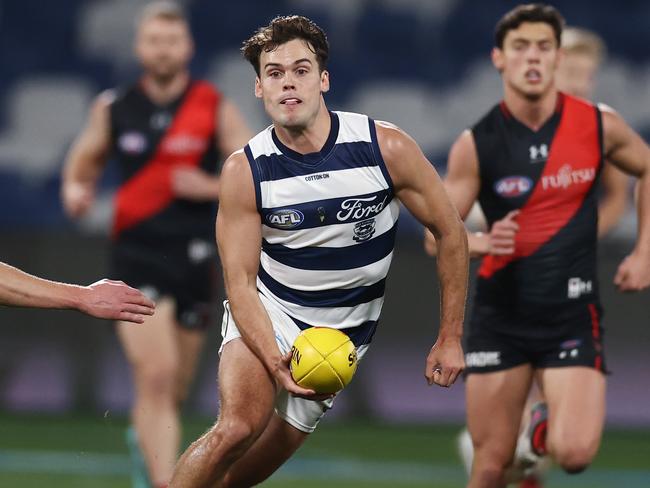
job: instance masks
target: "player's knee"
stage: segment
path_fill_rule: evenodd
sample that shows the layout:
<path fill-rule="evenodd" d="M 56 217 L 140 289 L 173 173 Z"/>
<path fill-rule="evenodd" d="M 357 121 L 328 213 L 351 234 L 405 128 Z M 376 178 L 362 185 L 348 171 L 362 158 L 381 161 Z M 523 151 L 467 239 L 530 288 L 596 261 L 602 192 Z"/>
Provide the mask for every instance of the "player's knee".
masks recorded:
<path fill-rule="evenodd" d="M 570 474 L 576 474 L 585 470 L 590 464 L 596 452 L 595 448 L 588 444 L 576 444 L 559 447 L 553 451 L 553 456 L 557 464 L 566 472 Z"/>
<path fill-rule="evenodd" d="M 187 382 L 183 382 L 177 381 L 174 386 L 174 399 L 175 403 L 179 406 L 183 404 L 187 397 L 189 392 L 189 385 Z"/>
<path fill-rule="evenodd" d="M 241 418 L 233 417 L 235 418 L 224 419 L 220 420 L 214 432 L 218 439 L 223 451 L 228 458 L 238 459 L 252 444 L 256 437 L 256 431 L 252 424 Z"/>
<path fill-rule="evenodd" d="M 156 362 L 140 366 L 136 374 L 138 378 L 137 384 L 142 394 L 157 396 L 165 396 L 174 395 L 175 391 L 175 385 L 176 367 L 173 362 Z"/>
<path fill-rule="evenodd" d="M 505 472 L 503 466 L 493 465 L 484 466 L 478 467 L 472 471 L 472 478 L 477 481 L 480 481 L 482 485 L 491 486 L 497 486 L 501 483 L 504 478 Z"/>
<path fill-rule="evenodd" d="M 475 458 L 474 465 L 472 468 L 472 479 L 479 481 L 483 484 L 488 486 L 492 486 L 500 484 L 504 478 L 506 469 L 506 465 L 504 462 L 500 462 L 496 460 L 482 460 L 479 458 Z"/>

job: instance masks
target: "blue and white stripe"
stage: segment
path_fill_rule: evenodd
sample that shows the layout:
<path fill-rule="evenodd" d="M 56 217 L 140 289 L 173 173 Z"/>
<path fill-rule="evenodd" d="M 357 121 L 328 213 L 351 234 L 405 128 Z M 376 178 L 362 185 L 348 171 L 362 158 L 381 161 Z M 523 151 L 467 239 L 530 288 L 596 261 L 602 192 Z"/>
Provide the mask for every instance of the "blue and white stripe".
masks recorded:
<path fill-rule="evenodd" d="M 270 127 L 255 136 L 245 148 L 255 180 L 257 206 L 262 218 L 262 246 L 257 284 L 259 291 L 275 304 L 301 327 L 324 326 L 345 330 L 356 342 L 365 343 L 370 341 L 378 320 L 384 300 L 385 281 L 392 257 L 399 211 L 398 201 L 394 197 L 392 183 L 380 153 L 373 121 L 364 115 L 331 111 L 332 129 L 328 139 L 320 153 L 301 155 L 282 145 Z"/>

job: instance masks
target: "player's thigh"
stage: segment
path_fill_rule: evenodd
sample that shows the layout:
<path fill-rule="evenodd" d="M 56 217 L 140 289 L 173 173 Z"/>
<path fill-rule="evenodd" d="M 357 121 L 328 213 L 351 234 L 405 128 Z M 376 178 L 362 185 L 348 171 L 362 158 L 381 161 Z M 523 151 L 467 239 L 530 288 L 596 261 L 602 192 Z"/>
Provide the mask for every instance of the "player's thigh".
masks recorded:
<path fill-rule="evenodd" d="M 276 385 L 274 379 L 259 359 L 248 347 L 240 337 L 226 343 L 222 348 L 218 374 L 220 405 L 219 423 L 242 423 L 246 427 L 251 428 L 258 436 L 264 430 L 271 417 L 276 394 Z"/>
<path fill-rule="evenodd" d="M 543 387 L 545 396 L 548 406 L 549 419 L 547 435 L 547 439 L 550 449 L 559 446 L 570 446 L 574 445 L 594 455 L 599 445 L 605 418 L 605 406 L 606 382 L 605 375 L 599 370 L 584 366 L 548 368 L 537 371 Z"/>
<path fill-rule="evenodd" d="M 486 449 L 492 451 L 499 451 L 500 456 L 510 457 L 514 450 L 519 429 L 521 417 L 533 376 L 532 367 L 527 363 L 508 369 L 486 373 L 477 373 L 468 375 L 466 382 L 467 424 L 474 444 L 477 450 Z"/>
<path fill-rule="evenodd" d="M 173 379 L 178 365 L 178 359 L 176 341 L 175 303 L 171 298 L 165 297 L 158 300 L 156 304 L 156 313 L 152 316 L 146 317 L 144 323 L 138 325 L 122 322 L 116 324 L 117 333 L 128 360 L 134 369 L 136 376 L 140 374 L 150 376 L 155 374 L 166 375 Z"/>
<path fill-rule="evenodd" d="M 226 486 L 230 488 L 253 486 L 265 480 L 290 458 L 293 454 L 305 441 L 309 434 L 294 427 L 278 416 L 274 414 L 265 430 L 259 438 L 240 460 L 235 463 L 229 470 L 226 476 Z"/>

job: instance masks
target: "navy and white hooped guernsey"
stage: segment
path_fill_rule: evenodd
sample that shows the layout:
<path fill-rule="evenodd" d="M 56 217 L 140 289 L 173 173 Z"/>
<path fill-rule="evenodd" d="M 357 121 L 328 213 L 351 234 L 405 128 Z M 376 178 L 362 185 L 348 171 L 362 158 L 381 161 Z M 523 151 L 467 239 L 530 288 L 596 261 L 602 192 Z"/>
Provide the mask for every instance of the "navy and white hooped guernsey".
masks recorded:
<path fill-rule="evenodd" d="M 325 326 L 344 330 L 357 346 L 371 342 L 384 300 L 385 281 L 392 258 L 400 204 L 394 197 L 393 186 L 378 146 L 374 121 L 364 115 L 341 112 L 330 112 L 331 126 L 329 137 L 320 152 L 303 155 L 291 150 L 280 142 L 271 126 L 251 139 L 245 149 L 254 177 L 257 205 L 262 221 L 262 245 L 257 283 L 258 290 L 289 316 L 303 329 L 313 326 Z"/>

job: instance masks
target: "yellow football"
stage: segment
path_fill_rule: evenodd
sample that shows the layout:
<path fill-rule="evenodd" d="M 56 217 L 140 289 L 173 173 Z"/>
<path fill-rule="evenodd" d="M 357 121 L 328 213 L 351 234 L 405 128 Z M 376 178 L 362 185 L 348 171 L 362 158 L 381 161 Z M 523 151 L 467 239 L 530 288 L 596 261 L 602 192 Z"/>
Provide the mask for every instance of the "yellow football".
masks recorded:
<path fill-rule="evenodd" d="M 290 366 L 292 376 L 298 385 L 313 390 L 317 393 L 336 393 L 347 385 L 351 380 L 357 368 L 357 355 L 355 346 L 347 335 L 336 329 L 324 327 L 312 327 L 301 332 L 293 344 Z"/>

